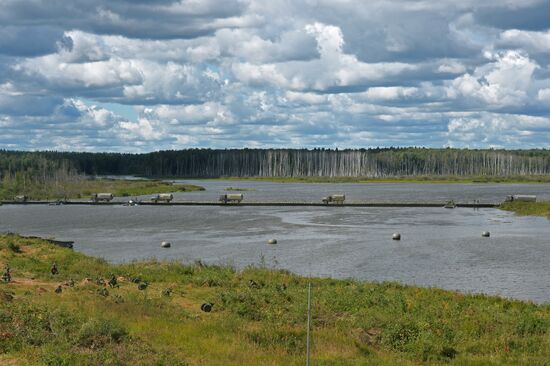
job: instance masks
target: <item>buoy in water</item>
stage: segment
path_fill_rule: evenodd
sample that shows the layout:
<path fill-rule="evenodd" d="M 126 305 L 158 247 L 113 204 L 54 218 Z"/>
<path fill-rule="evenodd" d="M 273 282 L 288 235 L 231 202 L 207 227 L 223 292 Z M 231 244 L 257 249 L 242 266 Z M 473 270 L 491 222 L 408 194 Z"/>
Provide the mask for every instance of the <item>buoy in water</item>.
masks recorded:
<path fill-rule="evenodd" d="M 394 240 L 400 240 L 401 238 L 401 234 L 399 233 L 393 233 L 392 238 Z"/>
<path fill-rule="evenodd" d="M 490 237 L 490 232 L 486 231 L 482 232 L 482 237 Z"/>
<path fill-rule="evenodd" d="M 164 241 L 161 243 L 161 247 L 164 248 L 169 248 L 171 247 L 171 243 L 166 241 Z"/>
<path fill-rule="evenodd" d="M 277 244 L 277 240 L 275 239 L 270 239 L 266 242 L 269 244 Z"/>

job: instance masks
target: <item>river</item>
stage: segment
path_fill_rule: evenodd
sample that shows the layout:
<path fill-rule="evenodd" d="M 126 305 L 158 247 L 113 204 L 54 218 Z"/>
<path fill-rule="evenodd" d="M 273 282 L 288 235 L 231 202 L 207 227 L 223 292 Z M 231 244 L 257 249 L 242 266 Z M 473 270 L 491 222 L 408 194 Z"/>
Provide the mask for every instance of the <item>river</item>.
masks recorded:
<path fill-rule="evenodd" d="M 202 260 L 207 263 L 227 264 L 240 268 L 250 265 L 262 265 L 290 270 L 299 274 L 339 278 L 353 278 L 372 281 L 394 281 L 427 287 L 437 287 L 465 292 L 494 294 L 541 303 L 550 302 L 550 220 L 538 217 L 520 217 L 508 212 L 492 209 L 299 207 L 137 206 L 43 206 L 5 205 L 0 207 L 0 230 L 32 235 L 54 236 L 60 240 L 75 240 L 75 250 L 116 262 L 153 258 L 186 261 Z M 194 180 L 185 182 L 204 186 L 207 191 L 175 194 L 176 199 L 193 201 L 214 200 L 228 187 L 246 188 L 245 199 L 252 201 L 319 201 L 322 196 L 331 193 L 346 193 L 347 201 L 398 202 L 444 201 L 452 198 L 458 202 L 500 202 L 509 194 L 537 194 L 539 198 L 550 199 L 550 185 L 466 184 L 325 184 L 277 183 L 246 181 Z M 165 239 L 172 243 L 171 249 L 161 249 L 160 244 Z M 393 232 L 401 233 L 402 241 L 391 240 Z M 481 238 L 481 231 L 491 231 L 491 238 Z M 271 237 L 279 240 L 277 245 L 266 244 Z"/>

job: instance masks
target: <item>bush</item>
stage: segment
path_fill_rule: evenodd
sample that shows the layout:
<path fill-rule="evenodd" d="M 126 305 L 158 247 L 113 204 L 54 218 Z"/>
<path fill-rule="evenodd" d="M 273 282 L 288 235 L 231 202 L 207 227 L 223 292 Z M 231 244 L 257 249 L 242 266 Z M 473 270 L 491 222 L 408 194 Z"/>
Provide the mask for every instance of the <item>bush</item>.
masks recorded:
<path fill-rule="evenodd" d="M 550 325 L 544 320 L 534 316 L 524 316 L 519 322 L 516 327 L 516 333 L 521 336 L 532 335 L 541 335 L 546 333 Z"/>
<path fill-rule="evenodd" d="M 14 253 L 20 253 L 22 252 L 20 246 L 12 242 L 9 242 L 8 245 L 8 249 Z"/>
<path fill-rule="evenodd" d="M 100 319 L 92 319 L 83 324 L 77 336 L 77 342 L 80 346 L 94 349 L 96 348 L 100 348 L 110 343 L 120 343 L 129 334 L 123 326 L 112 320 Z"/>
<path fill-rule="evenodd" d="M 416 324 L 412 322 L 401 322 L 397 321 L 390 324 L 384 332 L 382 338 L 384 343 L 391 348 L 398 351 L 405 351 L 409 343 L 414 342 L 417 338 L 420 332 Z"/>

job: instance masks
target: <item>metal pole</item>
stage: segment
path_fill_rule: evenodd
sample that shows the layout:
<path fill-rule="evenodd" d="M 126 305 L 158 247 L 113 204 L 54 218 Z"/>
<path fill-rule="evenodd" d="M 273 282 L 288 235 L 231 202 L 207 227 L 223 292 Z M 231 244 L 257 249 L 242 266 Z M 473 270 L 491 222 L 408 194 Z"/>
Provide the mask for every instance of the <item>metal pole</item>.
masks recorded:
<path fill-rule="evenodd" d="M 306 349 L 306 366 L 310 365 L 310 339 L 311 317 L 311 282 L 309 282 L 308 285 L 307 307 L 308 308 L 307 319 L 307 330 Z"/>

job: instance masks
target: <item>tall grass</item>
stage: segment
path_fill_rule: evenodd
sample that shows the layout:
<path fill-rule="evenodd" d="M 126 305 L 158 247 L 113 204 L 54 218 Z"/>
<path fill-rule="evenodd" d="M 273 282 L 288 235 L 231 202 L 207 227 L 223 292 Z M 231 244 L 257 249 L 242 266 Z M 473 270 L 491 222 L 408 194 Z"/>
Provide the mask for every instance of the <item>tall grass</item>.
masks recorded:
<path fill-rule="evenodd" d="M 544 216 L 550 218 L 550 201 L 534 202 L 527 202 L 515 201 L 513 202 L 507 202 L 503 203 L 500 207 L 501 209 L 514 212 L 519 215 L 523 215 Z"/>

